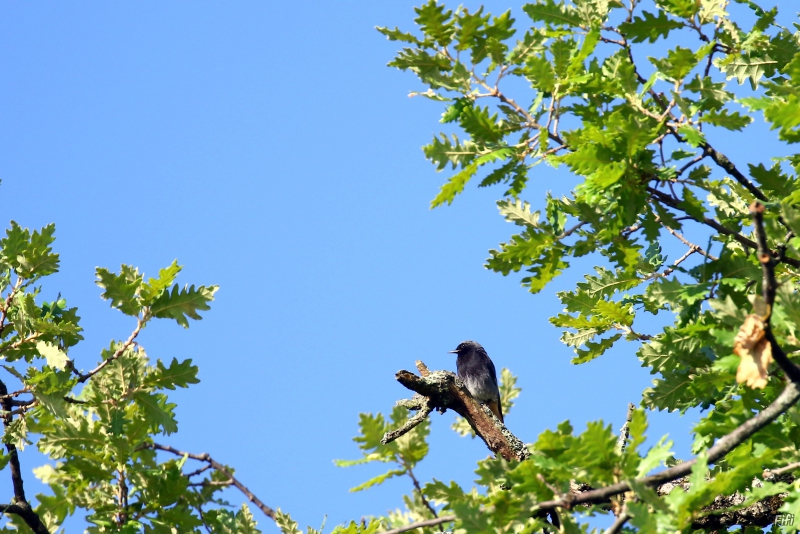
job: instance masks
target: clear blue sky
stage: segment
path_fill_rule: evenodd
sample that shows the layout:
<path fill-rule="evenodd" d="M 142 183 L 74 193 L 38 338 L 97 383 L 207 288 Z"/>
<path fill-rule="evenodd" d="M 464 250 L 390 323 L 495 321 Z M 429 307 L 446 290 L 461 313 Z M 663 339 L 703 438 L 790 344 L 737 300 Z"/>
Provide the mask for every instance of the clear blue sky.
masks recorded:
<path fill-rule="evenodd" d="M 535 297 L 519 287 L 519 276 L 502 277 L 481 267 L 488 252 L 514 230 L 498 216 L 494 203 L 503 191 L 470 189 L 453 206 L 430 211 L 427 205 L 445 177 L 425 161 L 420 149 L 439 128 L 440 105 L 406 96 L 419 87 L 413 76 L 384 67 L 397 48 L 374 30 L 374 25 L 412 27 L 412 2 L 87 2 L 5 2 L 0 9 L 0 221 L 36 228 L 54 221 L 62 270 L 44 283 L 43 298 L 52 299 L 59 293 L 80 309 L 86 340 L 69 354 L 81 368 L 91 368 L 111 339 L 127 338 L 134 325 L 100 299 L 93 269 L 129 263 L 150 274 L 177 258 L 185 267 L 180 282 L 222 286 L 210 311 L 187 331 L 167 322 L 150 325 L 139 339 L 152 358 L 192 358 L 200 367 L 201 384 L 171 395 L 179 405 L 180 432 L 161 441 L 192 452 L 205 452 L 235 467 L 241 480 L 268 505 L 288 511 L 303 525 L 318 526 L 326 513 L 329 525 L 395 508 L 412 484 L 401 478 L 361 494 L 347 492 L 386 466 L 334 467 L 332 459 L 358 457 L 354 442 L 359 412 L 387 411 L 408 392 L 394 381 L 394 373 L 422 358 L 431 368 L 455 369 L 449 350 L 466 338 L 482 342 L 497 365 L 517 373 L 523 393 L 506 424 L 526 442 L 568 417 L 579 429 L 589 420 L 601 418 L 619 428 L 628 402 L 636 402 L 651 379 L 634 358 L 634 345 L 613 350 L 601 359 L 579 368 L 568 364 L 572 354 L 546 320 L 561 310 L 554 292 L 574 285 L 586 263 Z M 448 429 L 454 415 L 434 415 L 431 455 L 418 469 L 420 479 L 453 479 L 470 487 L 476 462 L 488 454 L 481 442 L 460 438 Z M 567 192 L 571 179 L 539 166 L 527 197 L 537 206 L 544 191 Z M 688 421 L 658 413 L 651 437 L 675 430 L 680 454 L 688 455 Z M 30 470 L 44 461 L 28 448 L 22 460 L 28 486 L 36 488 Z M 256 513 L 266 533 L 276 530 L 270 520 Z M 508 5 L 487 1 L 488 10 L 499 13 Z M 82 521 L 70 521 L 69 532 L 78 532 Z M 229 501 L 241 503 L 241 495 L 228 493 Z M 11 481 L 0 482 L 8 496 Z"/>

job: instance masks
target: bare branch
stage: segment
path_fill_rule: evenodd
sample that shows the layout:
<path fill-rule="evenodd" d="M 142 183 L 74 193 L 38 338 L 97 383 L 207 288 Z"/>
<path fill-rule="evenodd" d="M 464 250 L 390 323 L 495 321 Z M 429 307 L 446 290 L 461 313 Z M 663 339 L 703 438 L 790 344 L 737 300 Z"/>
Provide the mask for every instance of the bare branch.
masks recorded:
<path fill-rule="evenodd" d="M 413 399 L 397 401 L 397 405 L 402 406 L 410 410 L 418 410 L 417 414 L 407 420 L 400 428 L 386 433 L 380 442 L 386 444 L 395 440 L 409 431 L 425 420 L 429 414 L 433 411 L 434 407 L 430 404 L 430 400 L 426 397 L 419 395 L 415 395 Z"/>
<path fill-rule="evenodd" d="M 666 229 L 674 236 L 690 248 L 690 252 L 697 252 L 706 257 L 712 260 L 718 260 L 718 258 L 705 251 L 698 245 L 692 243 L 688 241 L 685 237 L 662 222 L 661 225 Z M 677 265 L 681 262 L 677 262 L 673 265 Z"/>

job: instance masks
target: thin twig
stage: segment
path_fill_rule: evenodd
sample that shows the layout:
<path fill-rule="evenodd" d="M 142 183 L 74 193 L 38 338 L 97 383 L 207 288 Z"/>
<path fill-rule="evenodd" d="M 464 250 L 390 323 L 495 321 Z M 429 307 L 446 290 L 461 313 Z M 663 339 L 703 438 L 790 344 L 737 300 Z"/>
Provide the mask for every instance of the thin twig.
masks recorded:
<path fill-rule="evenodd" d="M 690 252 L 696 252 L 714 261 L 720 259 L 716 257 L 707 252 L 698 245 L 692 243 L 688 241 L 685 237 L 662 222 L 661 225 L 684 244 L 690 247 Z M 673 265 L 676 265 L 680 262 L 677 262 Z"/>
<path fill-rule="evenodd" d="M 255 505 L 267 516 L 274 520 L 276 517 L 275 511 L 260 500 L 246 487 L 233 476 L 224 465 L 220 464 L 212 458 L 207 453 L 197 454 L 190 453 L 178 450 L 170 446 L 158 444 L 159 443 L 144 443 L 138 448 L 142 449 L 147 448 L 168 452 L 178 456 L 186 457 L 205 462 L 232 482 L 233 485 L 238 489 Z"/>
<path fill-rule="evenodd" d="M 789 464 L 781 468 L 775 469 L 766 469 L 763 474 L 764 479 L 768 479 L 773 478 L 798 469 L 800 466 L 800 462 L 794 462 L 796 463 Z"/>
<path fill-rule="evenodd" d="M 704 224 L 716 230 L 722 234 L 730 236 L 743 245 L 757 250 L 757 244 L 752 240 L 726 227 L 714 220 L 709 218 L 701 218 L 692 217 L 693 220 Z M 678 201 L 658 190 L 648 186 L 647 191 L 652 195 L 654 199 L 668 206 L 685 213 L 685 211 L 678 206 Z M 795 267 L 800 267 L 800 260 L 786 256 L 782 258 L 782 262 Z"/>
<path fill-rule="evenodd" d="M 635 405 L 633 403 L 629 403 L 627 407 L 626 419 L 624 424 L 620 430 L 620 433 L 617 444 L 617 448 L 620 454 L 624 452 L 627 445 L 627 441 L 630 435 L 629 427 L 632 420 L 633 414 L 635 409 Z"/>
<path fill-rule="evenodd" d="M 435 518 L 438 517 L 438 514 L 429 501 L 428 501 L 423 492 L 421 486 L 419 482 L 416 478 L 410 465 L 406 462 L 405 458 L 401 456 L 401 460 L 402 464 L 405 468 L 407 473 L 411 479 L 414 486 L 417 492 L 424 504 L 433 515 Z"/>
<path fill-rule="evenodd" d="M 434 409 L 428 398 L 423 398 L 422 403 L 417 413 L 406 421 L 400 428 L 392 431 L 386 432 L 381 441 L 382 444 L 386 444 L 395 440 L 405 434 L 424 421 L 427 417 Z"/>
<path fill-rule="evenodd" d="M 70 360 L 68 363 L 68 367 L 79 377 L 78 382 L 83 383 L 103 369 L 112 362 L 119 358 L 124 352 L 133 343 L 147 320 L 137 317 L 137 326 L 126 341 L 108 358 L 103 361 L 94 369 L 86 373 L 82 373 L 74 367 L 74 363 Z"/>
<path fill-rule="evenodd" d="M 381 534 L 399 534 L 413 530 L 430 526 L 434 526 L 445 523 L 455 521 L 456 517 L 455 515 L 439 516 L 438 518 L 425 520 L 416 522 L 380 533 Z"/>
<path fill-rule="evenodd" d="M 186 478 L 190 478 L 194 476 L 196 476 L 212 468 L 211 465 L 206 465 L 190 473 L 183 474 Z"/>
<path fill-rule="evenodd" d="M 559 241 L 569 236 L 573 233 L 578 230 L 585 225 L 588 224 L 588 221 L 582 221 L 571 228 L 565 231 L 554 239 Z"/>

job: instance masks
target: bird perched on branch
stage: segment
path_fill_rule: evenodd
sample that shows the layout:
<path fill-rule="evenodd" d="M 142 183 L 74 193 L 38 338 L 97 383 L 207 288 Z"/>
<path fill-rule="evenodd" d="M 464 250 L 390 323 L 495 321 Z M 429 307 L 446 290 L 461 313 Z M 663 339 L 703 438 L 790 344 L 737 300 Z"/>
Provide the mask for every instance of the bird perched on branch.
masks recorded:
<path fill-rule="evenodd" d="M 504 422 L 495 366 L 485 350 L 479 343 L 472 341 L 463 341 L 456 349 L 448 352 L 458 355 L 456 362 L 458 377 L 464 382 L 472 397 L 481 402 L 485 403 L 500 421 Z"/>

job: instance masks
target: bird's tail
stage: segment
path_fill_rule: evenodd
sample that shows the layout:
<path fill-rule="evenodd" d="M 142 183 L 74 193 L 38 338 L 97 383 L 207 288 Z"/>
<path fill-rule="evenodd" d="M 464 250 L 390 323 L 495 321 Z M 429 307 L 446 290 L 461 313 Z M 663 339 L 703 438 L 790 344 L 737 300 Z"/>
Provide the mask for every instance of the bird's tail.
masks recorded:
<path fill-rule="evenodd" d="M 495 416 L 499 419 L 502 424 L 504 421 L 501 404 L 498 398 L 497 400 L 492 400 L 485 402 Z"/>

